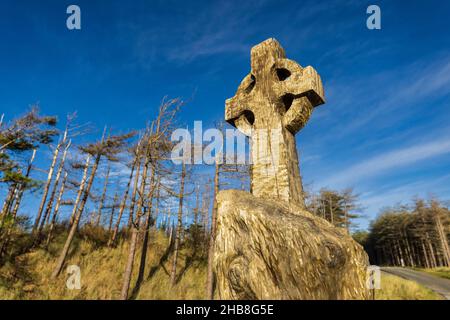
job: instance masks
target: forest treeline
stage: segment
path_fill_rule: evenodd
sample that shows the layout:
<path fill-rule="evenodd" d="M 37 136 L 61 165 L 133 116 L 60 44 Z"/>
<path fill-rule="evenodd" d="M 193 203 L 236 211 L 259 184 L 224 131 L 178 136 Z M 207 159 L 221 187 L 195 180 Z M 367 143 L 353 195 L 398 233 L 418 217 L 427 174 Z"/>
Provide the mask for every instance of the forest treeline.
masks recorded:
<path fill-rule="evenodd" d="M 450 252 L 449 248 L 450 226 L 450 210 L 436 198 L 426 201 L 422 199 L 415 199 L 413 205 L 399 205 L 395 207 L 385 209 L 371 224 L 368 232 L 359 232 L 354 235 L 355 239 L 363 245 L 368 253 L 372 264 L 432 268 L 450 266 Z"/>
<path fill-rule="evenodd" d="M 167 237 L 169 245 L 162 260 L 169 261 L 170 267 L 165 269 L 170 280 L 170 286 L 176 285 L 183 273 L 180 267 L 180 252 L 187 247 L 194 254 L 190 258 L 205 262 L 206 278 L 204 285 L 205 298 L 212 299 L 214 292 L 214 278 L 212 266 L 217 206 L 215 198 L 219 190 L 230 188 L 249 190 L 250 165 L 228 165 L 219 161 L 208 170 L 202 165 L 175 164 L 171 158 L 172 143 L 171 135 L 178 125 L 178 114 L 184 103 L 181 99 L 164 99 L 152 120 L 144 124 L 143 129 L 117 134 L 107 127 L 103 129 L 98 140 L 86 142 L 95 132 L 90 125 L 78 124 L 75 114 L 68 115 L 63 130 L 57 130 L 58 118 L 41 114 L 36 106 L 20 117 L 7 121 L 3 115 L 0 120 L 0 191 L 4 198 L 0 214 L 0 267 L 22 255 L 37 249 L 48 250 L 62 235 L 65 241 L 58 247 L 51 279 L 60 278 L 77 238 L 82 236 L 103 248 L 117 248 L 127 241 L 125 259 L 121 261 L 123 272 L 121 289 L 116 298 L 127 299 L 135 297 L 148 271 L 148 253 L 151 249 L 149 235 L 158 230 Z M 354 236 L 364 245 L 372 260 L 380 264 L 437 266 L 449 265 L 448 246 L 449 220 L 448 211 L 436 201 L 428 203 L 421 201 L 412 212 L 385 212 L 372 224 L 370 233 L 358 233 Z M 308 192 L 304 195 L 309 211 L 350 233 L 357 228 L 356 219 L 361 217 L 363 210 L 358 202 L 358 196 L 351 188 L 340 191 L 322 189 L 318 192 Z M 217 124 L 218 129 L 224 130 L 224 124 Z"/>

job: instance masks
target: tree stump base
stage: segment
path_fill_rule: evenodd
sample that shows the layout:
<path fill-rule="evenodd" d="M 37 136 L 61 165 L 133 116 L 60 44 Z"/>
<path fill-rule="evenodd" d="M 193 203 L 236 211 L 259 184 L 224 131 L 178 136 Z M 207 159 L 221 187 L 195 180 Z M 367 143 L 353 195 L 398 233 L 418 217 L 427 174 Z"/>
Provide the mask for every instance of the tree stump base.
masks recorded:
<path fill-rule="evenodd" d="M 267 199 L 258 198 L 249 193 L 235 190 L 225 190 L 218 194 L 217 234 L 215 242 L 213 267 L 216 275 L 216 296 L 220 299 L 248 299 L 252 300 L 273 299 L 279 300 L 284 299 L 367 299 L 369 295 L 366 286 L 366 272 L 368 264 L 368 258 L 363 248 L 350 237 L 344 229 L 335 227 L 325 220 L 297 207 Z"/>

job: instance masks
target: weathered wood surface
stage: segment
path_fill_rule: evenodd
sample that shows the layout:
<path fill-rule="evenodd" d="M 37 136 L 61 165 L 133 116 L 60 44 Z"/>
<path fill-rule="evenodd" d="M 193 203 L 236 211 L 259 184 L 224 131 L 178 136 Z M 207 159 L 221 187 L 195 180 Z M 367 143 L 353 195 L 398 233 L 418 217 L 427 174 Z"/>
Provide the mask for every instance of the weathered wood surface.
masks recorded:
<path fill-rule="evenodd" d="M 252 188 L 254 195 L 262 197 L 269 197 L 296 204 L 304 207 L 302 186 L 295 140 L 295 134 L 304 127 L 309 119 L 314 107 L 324 103 L 324 91 L 320 77 L 312 67 L 302 67 L 296 62 L 287 58 L 284 50 L 276 39 L 269 39 L 251 48 L 251 71 L 242 81 L 234 97 L 227 100 L 225 110 L 225 119 L 231 124 L 250 137 L 252 142 L 252 161 L 253 165 Z"/>
<path fill-rule="evenodd" d="M 334 227 L 330 223 L 323 219 L 292 205 L 284 205 L 272 200 L 258 198 L 246 192 L 233 190 L 219 192 L 218 201 L 217 234 L 215 244 L 214 268 L 217 280 L 216 293 L 218 299 L 365 299 L 369 296 L 366 287 L 366 270 L 368 263 L 368 258 L 363 248 L 348 235 L 344 229 Z"/>

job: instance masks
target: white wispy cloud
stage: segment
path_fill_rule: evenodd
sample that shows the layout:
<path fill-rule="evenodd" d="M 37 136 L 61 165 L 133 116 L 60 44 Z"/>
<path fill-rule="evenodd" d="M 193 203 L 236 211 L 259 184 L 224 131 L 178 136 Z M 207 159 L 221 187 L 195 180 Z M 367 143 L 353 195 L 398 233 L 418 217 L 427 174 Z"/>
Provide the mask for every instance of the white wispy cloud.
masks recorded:
<path fill-rule="evenodd" d="M 250 48 L 255 44 L 255 39 L 264 40 L 269 37 L 277 35 L 282 42 L 291 43 L 293 48 L 302 43 L 309 43 L 320 32 L 335 32 L 335 26 L 331 25 L 317 27 L 321 23 L 315 18 L 319 15 L 345 9 L 356 4 L 354 0 L 330 0 L 325 2 L 309 1 L 303 1 L 296 4 L 297 9 L 283 10 L 284 4 L 279 4 L 274 8 L 274 1 L 264 0 L 250 0 L 248 1 L 226 1 L 212 2 L 202 5 L 201 10 L 187 12 L 180 16 L 177 24 L 164 21 L 158 24 L 120 24 L 121 29 L 129 30 L 135 35 L 132 40 L 133 52 L 139 65 L 149 67 L 156 61 L 160 63 L 169 61 L 181 64 L 187 64 L 197 59 L 220 54 L 237 53 L 244 55 L 248 55 Z M 272 15 L 276 15 L 276 19 L 267 14 L 268 10 Z M 300 27 L 302 32 L 292 32 Z M 279 21 L 290 21 L 281 25 Z M 175 14 L 174 19 L 179 18 Z M 122 30 L 119 34 L 125 34 Z"/>
<path fill-rule="evenodd" d="M 375 218 L 377 214 L 379 214 L 383 208 L 394 206 L 398 204 L 409 204 L 413 198 L 417 196 L 422 198 L 437 197 L 446 200 L 450 187 L 448 183 L 450 179 L 450 174 L 439 177 L 431 177 L 427 180 L 415 181 L 395 186 L 390 186 L 377 189 L 362 193 L 360 197 L 360 202 L 364 208 L 366 217 L 360 220 L 361 227 L 366 227 L 369 225 L 369 221 Z"/>
<path fill-rule="evenodd" d="M 242 2 L 237 6 L 230 2 L 215 2 L 204 6 L 203 10 L 187 13 L 183 17 L 182 23 L 177 25 L 163 25 L 137 26 L 129 26 L 129 29 L 136 29 L 136 37 L 134 41 L 134 53 L 140 64 L 150 65 L 157 60 L 175 62 L 182 64 L 191 62 L 198 58 L 217 54 L 239 52 L 247 52 L 249 47 L 248 38 L 257 31 L 257 27 L 251 23 L 251 19 L 260 12 L 260 8 L 264 6 L 266 1 L 253 0 Z"/>
<path fill-rule="evenodd" d="M 391 151 L 385 153 L 362 161 L 349 167 L 337 174 L 324 181 L 319 185 L 338 187 L 353 184 L 363 179 L 377 175 L 379 175 L 387 171 L 407 166 L 423 160 L 445 154 L 450 153 L 450 137 L 446 137 L 439 140 L 420 144 Z"/>
<path fill-rule="evenodd" d="M 351 134 L 367 125 L 373 126 L 383 126 L 389 123 L 395 123 L 415 112 L 423 109 L 423 105 L 428 104 L 436 98 L 450 94 L 450 55 L 432 57 L 434 61 L 430 63 L 430 58 L 419 61 L 397 70 L 385 70 L 378 74 L 362 79 L 355 79 L 350 82 L 345 79 L 330 79 L 328 101 L 334 109 L 341 113 L 340 115 L 352 119 L 348 122 L 342 120 L 330 134 L 334 137 L 338 135 L 343 136 Z M 336 113 L 330 112 L 329 116 L 336 117 Z M 417 105 L 421 108 L 411 108 Z M 430 104 L 429 108 L 434 107 Z"/>

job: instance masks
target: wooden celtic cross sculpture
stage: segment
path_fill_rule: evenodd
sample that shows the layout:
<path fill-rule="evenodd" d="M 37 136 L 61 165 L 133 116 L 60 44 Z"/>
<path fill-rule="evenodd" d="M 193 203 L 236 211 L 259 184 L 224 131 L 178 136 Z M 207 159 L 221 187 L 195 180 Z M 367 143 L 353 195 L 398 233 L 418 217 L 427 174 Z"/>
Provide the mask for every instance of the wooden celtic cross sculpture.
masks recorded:
<path fill-rule="evenodd" d="M 311 115 L 313 108 L 324 103 L 324 95 L 322 83 L 320 77 L 312 67 L 304 68 L 294 61 L 287 59 L 283 47 L 274 39 L 269 39 L 252 48 L 251 53 L 251 71 L 242 81 L 234 97 L 227 100 L 226 105 L 225 119 L 231 124 L 250 137 L 252 141 L 252 158 L 253 162 L 252 177 L 252 191 L 255 196 L 262 198 L 268 197 L 288 202 L 304 208 L 304 200 L 295 140 L 295 134 L 304 127 Z"/>

